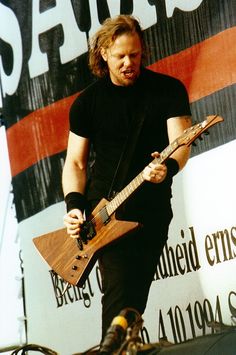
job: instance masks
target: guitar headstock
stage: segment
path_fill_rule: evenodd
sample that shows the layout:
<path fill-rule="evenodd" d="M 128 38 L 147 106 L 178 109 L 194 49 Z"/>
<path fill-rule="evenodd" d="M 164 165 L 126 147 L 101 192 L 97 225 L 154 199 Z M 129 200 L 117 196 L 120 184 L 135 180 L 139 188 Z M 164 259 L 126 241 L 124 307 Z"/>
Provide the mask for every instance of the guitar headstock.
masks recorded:
<path fill-rule="evenodd" d="M 209 129 L 209 128 L 218 123 L 224 121 L 224 120 L 221 116 L 217 115 L 209 115 L 211 116 L 207 116 L 205 120 L 199 123 L 192 126 L 184 131 L 184 132 L 181 136 L 177 138 L 178 143 L 179 147 L 181 145 L 186 145 L 188 146 L 192 144 L 200 135 Z"/>

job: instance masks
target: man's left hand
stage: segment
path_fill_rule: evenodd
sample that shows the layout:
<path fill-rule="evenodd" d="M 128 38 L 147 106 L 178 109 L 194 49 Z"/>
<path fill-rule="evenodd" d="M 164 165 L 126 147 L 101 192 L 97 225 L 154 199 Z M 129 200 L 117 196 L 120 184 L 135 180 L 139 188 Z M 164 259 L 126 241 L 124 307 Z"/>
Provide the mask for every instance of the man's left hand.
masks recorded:
<path fill-rule="evenodd" d="M 144 168 L 143 172 L 143 176 L 145 180 L 155 183 L 161 183 L 165 178 L 167 174 L 167 168 L 165 164 L 158 164 L 160 163 L 154 164 L 152 161 L 149 165 Z M 158 158 L 160 154 L 158 152 L 154 152 L 150 155 L 154 158 Z"/>

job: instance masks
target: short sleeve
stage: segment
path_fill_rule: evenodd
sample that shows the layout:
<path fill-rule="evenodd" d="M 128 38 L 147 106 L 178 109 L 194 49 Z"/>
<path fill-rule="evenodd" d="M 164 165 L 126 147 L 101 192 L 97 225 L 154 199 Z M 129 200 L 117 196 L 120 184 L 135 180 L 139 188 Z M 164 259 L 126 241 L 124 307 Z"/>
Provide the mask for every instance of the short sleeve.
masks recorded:
<path fill-rule="evenodd" d="M 171 85 L 169 85 L 168 93 L 169 99 L 169 104 L 167 110 L 167 114 L 169 118 L 174 117 L 180 116 L 191 115 L 191 111 L 189 101 L 188 94 L 186 89 L 182 82 L 177 79 L 176 79 L 174 80 L 173 80 Z"/>
<path fill-rule="evenodd" d="M 87 104 L 86 97 L 84 97 L 83 93 L 76 98 L 71 107 L 69 115 L 70 129 L 71 132 L 75 133 L 75 134 L 83 137 L 88 138 L 91 136 L 91 125 L 90 118 L 89 105 Z"/>

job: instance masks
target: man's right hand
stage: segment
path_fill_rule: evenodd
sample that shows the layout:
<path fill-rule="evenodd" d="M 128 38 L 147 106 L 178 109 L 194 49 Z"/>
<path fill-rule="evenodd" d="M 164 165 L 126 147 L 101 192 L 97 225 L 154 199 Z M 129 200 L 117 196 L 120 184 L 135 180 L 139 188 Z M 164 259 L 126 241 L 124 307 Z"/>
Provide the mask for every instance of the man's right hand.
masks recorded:
<path fill-rule="evenodd" d="M 84 222 L 83 214 L 82 214 L 81 210 L 77 209 L 72 209 L 66 214 L 65 214 L 63 218 L 64 224 L 67 229 L 67 233 L 68 233 L 70 237 L 74 238 L 78 238 L 81 228 L 81 226 Z"/>

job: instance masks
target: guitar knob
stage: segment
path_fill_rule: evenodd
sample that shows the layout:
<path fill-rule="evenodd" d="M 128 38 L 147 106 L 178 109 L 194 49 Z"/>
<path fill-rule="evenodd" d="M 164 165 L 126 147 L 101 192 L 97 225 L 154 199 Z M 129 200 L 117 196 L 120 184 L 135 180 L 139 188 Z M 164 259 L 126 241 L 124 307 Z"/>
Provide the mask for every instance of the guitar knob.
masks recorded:
<path fill-rule="evenodd" d="M 72 268 L 72 270 L 77 270 L 78 268 L 75 264 Z"/>
<path fill-rule="evenodd" d="M 80 254 L 79 256 L 78 254 L 76 257 L 77 260 L 80 260 L 81 258 Z"/>

